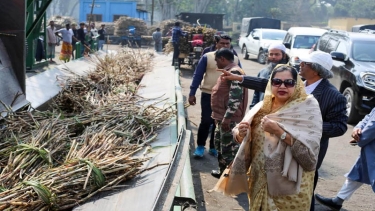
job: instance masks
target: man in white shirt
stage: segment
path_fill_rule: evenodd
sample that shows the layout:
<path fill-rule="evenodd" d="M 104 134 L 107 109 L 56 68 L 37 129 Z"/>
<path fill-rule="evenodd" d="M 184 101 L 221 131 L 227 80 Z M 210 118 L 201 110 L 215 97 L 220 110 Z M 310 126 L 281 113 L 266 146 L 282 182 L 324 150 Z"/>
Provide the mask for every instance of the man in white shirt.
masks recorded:
<path fill-rule="evenodd" d="M 55 62 L 53 60 L 55 56 L 55 48 L 57 41 L 56 34 L 55 36 L 56 29 L 54 25 L 54 21 L 50 21 L 49 25 L 46 29 L 47 45 L 47 59 L 50 59 L 50 63 L 51 63 Z"/>
<path fill-rule="evenodd" d="M 60 36 L 57 34 L 61 33 L 63 42 L 60 54 L 59 59 L 64 61 L 65 62 L 69 62 L 72 55 L 73 45 L 72 47 L 72 42 L 73 32 L 70 28 L 70 24 L 66 24 L 66 28 L 63 28 L 59 30 L 57 30 L 55 34 L 58 36 Z"/>

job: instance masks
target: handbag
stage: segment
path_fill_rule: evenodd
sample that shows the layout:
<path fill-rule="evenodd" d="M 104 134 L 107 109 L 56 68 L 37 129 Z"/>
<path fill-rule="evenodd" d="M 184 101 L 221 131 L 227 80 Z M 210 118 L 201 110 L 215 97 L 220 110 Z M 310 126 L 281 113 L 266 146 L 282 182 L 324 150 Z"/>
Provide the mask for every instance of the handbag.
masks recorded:
<path fill-rule="evenodd" d="M 226 191 L 225 192 L 229 179 L 229 175 L 233 161 L 226 167 L 226 168 L 223 172 L 221 176 L 216 184 L 213 189 L 214 191 L 221 192 L 225 193 Z"/>

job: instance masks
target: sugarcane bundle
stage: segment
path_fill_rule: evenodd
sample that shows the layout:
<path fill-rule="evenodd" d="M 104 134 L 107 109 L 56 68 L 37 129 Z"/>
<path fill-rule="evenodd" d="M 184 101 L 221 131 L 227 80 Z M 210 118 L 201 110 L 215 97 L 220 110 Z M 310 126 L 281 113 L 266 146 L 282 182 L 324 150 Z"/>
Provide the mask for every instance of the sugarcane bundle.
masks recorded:
<path fill-rule="evenodd" d="M 143 150 L 145 146 L 156 138 L 157 132 L 161 127 L 169 122 L 174 113 L 169 104 L 163 110 L 151 104 L 147 106 L 143 106 L 144 99 L 135 94 L 140 80 L 145 71 L 149 69 L 152 53 L 138 50 L 125 49 L 117 54 L 97 59 L 98 64 L 96 69 L 85 78 L 77 76 L 73 81 L 63 84 L 61 94 L 52 106 L 50 111 L 43 112 L 37 111 L 32 112 L 26 111 L 18 112 L 8 111 L 6 118 L 2 117 L 0 135 L 1 144 L 0 155 L 1 172 L 0 177 L 0 210 L 65 210 L 85 201 L 98 192 L 115 188 L 117 184 L 132 178 L 146 170 L 142 166 L 147 157 L 133 157 L 134 154 Z M 70 102 L 64 105 L 63 93 L 69 93 L 71 101 L 78 99 L 79 103 Z M 79 109 L 72 109 L 67 106 L 75 106 L 79 104 L 83 107 Z"/>
<path fill-rule="evenodd" d="M 95 23 L 95 27 L 97 30 L 101 29 L 101 25 L 104 24 L 105 24 L 105 28 L 107 36 L 108 35 L 114 35 L 115 27 L 115 23 L 113 22 L 97 22 Z"/>
<path fill-rule="evenodd" d="M 157 31 L 156 30 L 156 28 L 161 28 L 157 25 L 151 25 L 153 26 L 149 26 L 147 29 L 147 35 L 152 36 L 153 32 Z M 162 35 L 164 35 L 163 32 Z"/>
<path fill-rule="evenodd" d="M 50 21 L 54 21 L 55 26 L 57 30 L 62 29 L 60 28 L 65 28 L 65 25 L 68 24 L 77 23 L 75 19 L 73 17 L 67 16 L 62 16 L 56 15 L 58 16 L 53 16 L 48 20 L 48 24 Z"/>
<path fill-rule="evenodd" d="M 98 58 L 97 67 L 96 65 L 97 70 L 88 74 L 88 77 L 77 77 L 67 80 L 64 86 L 64 91 L 60 92 L 57 97 L 54 98 L 52 106 L 56 109 L 61 109 L 71 113 L 78 113 L 88 109 L 92 109 L 104 103 L 108 94 L 114 92 L 132 96 L 137 89 L 139 81 L 143 76 L 146 70 L 150 68 L 150 62 L 153 54 L 148 52 L 140 53 L 139 51 L 131 49 L 122 49 L 121 52 L 111 57 Z"/>
<path fill-rule="evenodd" d="M 180 37 L 179 45 L 180 47 L 180 53 L 188 55 L 191 51 L 192 50 L 192 46 L 190 42 L 188 41 L 192 41 L 193 35 L 196 34 L 203 34 L 203 48 L 207 47 L 215 43 L 214 38 L 215 33 L 216 35 L 216 30 L 211 28 L 201 27 L 202 26 L 194 27 L 187 26 L 182 28 L 183 31 L 187 32 L 187 36 L 183 37 Z M 173 46 L 171 42 L 168 42 L 165 47 L 163 51 L 167 54 L 173 52 Z"/>
<path fill-rule="evenodd" d="M 147 25 L 145 21 L 141 19 L 128 17 L 124 16 L 121 16 L 115 23 L 115 29 L 114 34 L 117 36 L 125 36 L 129 34 L 129 32 L 128 34 L 129 27 L 135 27 L 136 36 L 137 35 L 146 35 L 147 33 Z"/>
<path fill-rule="evenodd" d="M 161 30 L 163 36 L 167 36 L 166 35 L 170 30 L 170 29 L 174 27 L 175 23 L 178 22 L 180 23 L 180 27 L 192 26 L 191 25 L 191 24 L 187 22 L 181 21 L 183 20 L 173 19 L 167 19 L 169 20 L 164 20 L 160 22 L 159 27 Z"/>
<path fill-rule="evenodd" d="M 0 210 L 7 209 L 14 210 L 49 210 L 53 209 L 60 210 L 71 208 L 85 201 L 99 191 L 107 190 L 113 188 L 122 181 L 135 177 L 141 170 L 142 163 L 148 158 L 130 158 L 130 155 L 140 150 L 142 148 L 133 146 L 124 152 L 116 147 L 121 144 L 122 140 L 109 131 L 103 130 L 98 133 L 89 135 L 86 139 L 91 140 L 78 148 L 79 143 L 73 142 L 70 147 L 68 156 L 63 164 L 55 168 L 51 168 L 42 172 L 35 173 L 26 177 L 24 181 L 15 186 L 11 189 L 5 190 L 0 194 Z"/>

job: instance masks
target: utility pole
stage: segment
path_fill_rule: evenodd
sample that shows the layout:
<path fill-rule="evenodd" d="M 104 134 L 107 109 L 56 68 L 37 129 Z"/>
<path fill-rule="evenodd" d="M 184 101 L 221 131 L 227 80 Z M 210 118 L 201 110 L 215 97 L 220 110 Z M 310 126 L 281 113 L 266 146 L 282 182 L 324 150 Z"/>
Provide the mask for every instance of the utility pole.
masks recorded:
<path fill-rule="evenodd" d="M 151 25 L 153 25 L 154 13 L 154 0 L 152 0 L 151 11 Z"/>
<path fill-rule="evenodd" d="M 91 26 L 92 16 L 95 2 L 95 0 L 92 1 L 90 16 L 89 17 L 89 24 L 87 25 Z"/>

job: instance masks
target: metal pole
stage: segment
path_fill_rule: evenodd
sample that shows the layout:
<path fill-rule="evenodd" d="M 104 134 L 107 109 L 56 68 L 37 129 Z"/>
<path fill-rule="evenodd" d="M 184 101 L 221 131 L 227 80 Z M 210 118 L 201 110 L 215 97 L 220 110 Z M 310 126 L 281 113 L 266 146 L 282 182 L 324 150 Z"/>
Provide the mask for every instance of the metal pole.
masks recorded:
<path fill-rule="evenodd" d="M 151 25 L 153 25 L 154 13 L 154 0 L 152 0 L 152 3 L 151 8 L 152 6 L 151 11 Z"/>
<path fill-rule="evenodd" d="M 88 26 L 91 26 L 92 17 L 94 5 L 95 4 L 95 0 L 92 1 L 90 16 L 89 17 L 89 22 Z"/>

